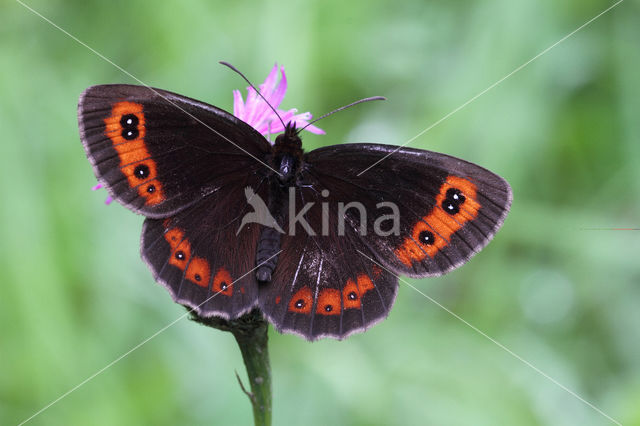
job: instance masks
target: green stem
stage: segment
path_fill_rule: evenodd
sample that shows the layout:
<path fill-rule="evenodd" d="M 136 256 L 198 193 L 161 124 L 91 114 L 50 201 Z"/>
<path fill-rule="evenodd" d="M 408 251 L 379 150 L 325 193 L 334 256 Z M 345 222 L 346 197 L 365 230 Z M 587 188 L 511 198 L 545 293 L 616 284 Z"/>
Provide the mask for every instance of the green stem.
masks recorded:
<path fill-rule="evenodd" d="M 193 320 L 205 325 L 222 330 L 231 332 L 235 338 L 239 346 L 250 382 L 251 392 L 247 391 L 236 373 L 240 385 L 243 391 L 249 398 L 253 408 L 254 422 L 255 426 L 271 426 L 272 403 L 271 382 L 271 375 L 268 350 L 268 323 L 257 309 L 234 320 L 226 320 L 219 318 L 204 318 L 193 316 Z"/>

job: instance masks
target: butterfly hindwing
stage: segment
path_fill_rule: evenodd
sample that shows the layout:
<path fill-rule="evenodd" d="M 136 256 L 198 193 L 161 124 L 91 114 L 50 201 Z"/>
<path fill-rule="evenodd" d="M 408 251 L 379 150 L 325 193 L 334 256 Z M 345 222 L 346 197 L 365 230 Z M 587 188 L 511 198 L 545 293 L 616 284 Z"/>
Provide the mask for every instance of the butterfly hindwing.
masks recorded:
<path fill-rule="evenodd" d="M 96 175 L 115 199 L 134 211 L 153 218 L 167 217 L 196 202 L 204 195 L 216 190 L 224 176 L 265 168 L 260 162 L 270 150 L 268 142 L 253 128 L 225 111 L 201 102 L 163 90 L 131 85 L 103 85 L 89 87 L 79 98 L 78 115 L 81 138 Z"/>
<path fill-rule="evenodd" d="M 266 197 L 264 179 L 258 181 L 255 175 L 244 175 L 240 174 L 223 186 L 197 203 L 166 219 L 146 219 L 143 227 L 141 246 L 142 256 L 152 271 L 156 280 L 166 287 L 175 301 L 195 310 L 202 317 L 218 316 L 225 318 L 236 318 L 254 307 L 257 303 L 258 289 L 255 273 L 255 252 L 260 230 L 257 224 L 250 223 L 243 226 L 241 231 L 236 235 L 240 225 L 240 220 L 247 211 L 247 204 L 243 194 L 244 187 L 250 186 L 262 197 Z"/>
<path fill-rule="evenodd" d="M 328 235 L 319 235 L 323 213 L 321 209 L 310 209 L 307 217 L 315 235 L 311 235 L 301 226 L 297 226 L 294 233 L 282 236 L 281 245 L 282 253 L 275 268 L 271 282 L 260 287 L 260 308 L 277 330 L 300 335 L 309 340 L 327 337 L 342 339 L 356 332 L 362 332 L 388 315 L 395 299 L 398 283 L 397 277 L 379 266 L 374 259 L 374 253 L 349 229 L 344 236 L 338 235 L 337 217 L 332 210 L 326 216 Z M 320 201 L 320 196 L 313 187 L 295 189 L 296 204 L 300 206 L 313 200 Z"/>
<path fill-rule="evenodd" d="M 397 147 L 366 144 L 350 144 L 317 149 L 304 157 L 308 164 L 306 179 L 319 191 L 324 189 L 330 192 L 327 201 L 334 203 L 355 201 L 363 205 L 367 215 L 364 227 L 367 235 L 361 235 L 362 240 L 376 255 L 376 259 L 396 273 L 418 277 L 440 275 L 460 266 L 487 244 L 503 223 L 511 202 L 511 188 L 502 178 L 477 165 L 446 155 L 427 151 L 404 148 L 395 151 Z M 346 220 L 353 228 L 361 229 L 363 221 L 356 208 L 346 211 Z M 382 215 L 394 215 L 399 218 L 397 230 L 392 233 L 392 220 L 380 221 L 376 230 L 376 219 Z M 364 169 L 385 158 L 369 170 L 361 174 Z M 390 204 L 397 207 L 395 213 Z"/>

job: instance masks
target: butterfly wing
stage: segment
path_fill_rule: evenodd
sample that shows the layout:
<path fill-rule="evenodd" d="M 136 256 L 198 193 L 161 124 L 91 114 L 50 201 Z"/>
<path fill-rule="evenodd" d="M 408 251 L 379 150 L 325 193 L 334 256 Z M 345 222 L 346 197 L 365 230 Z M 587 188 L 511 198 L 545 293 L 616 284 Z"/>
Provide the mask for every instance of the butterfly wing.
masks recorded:
<path fill-rule="evenodd" d="M 87 155 L 100 182 L 105 185 L 114 198 L 135 212 L 154 218 L 169 217 L 217 189 L 226 176 L 266 169 L 262 161 L 270 149 L 269 143 L 253 128 L 225 111 L 201 102 L 163 90 L 131 85 L 101 85 L 88 88 L 80 97 L 78 111 L 80 134 Z"/>
<path fill-rule="evenodd" d="M 329 219 L 329 235 L 309 235 L 300 225 L 293 232 L 282 236 L 281 245 L 282 253 L 274 270 L 271 282 L 260 287 L 259 302 L 260 309 L 278 331 L 297 334 L 309 340 L 327 337 L 341 339 L 357 332 L 361 332 L 386 317 L 395 299 L 398 281 L 397 277 L 377 265 L 373 260 L 374 253 L 350 231 L 344 236 L 338 236 L 335 219 Z M 297 205 L 302 205 L 314 199 L 314 188 L 300 188 L 295 195 Z M 308 216 L 308 223 L 317 225 L 321 223 L 323 215 L 320 209 L 311 209 Z"/>
<path fill-rule="evenodd" d="M 444 274 L 466 262 L 489 242 L 501 226 L 510 208 L 512 197 L 510 185 L 499 176 L 479 166 L 454 157 L 428 151 L 406 148 L 392 146 L 368 144 L 347 144 L 318 149 L 306 155 L 308 180 L 319 190 L 330 190 L 329 201 L 333 203 L 357 201 L 363 205 L 368 216 L 365 224 L 356 208 L 346 211 L 346 221 L 353 227 L 367 231 L 362 239 L 375 254 L 375 258 L 395 273 L 417 277 L 434 276 Z M 397 230 L 393 228 L 391 219 L 375 222 L 383 215 L 398 216 Z M 360 173 L 377 161 L 381 161 L 365 173 Z"/>
<path fill-rule="evenodd" d="M 306 154 L 300 184 L 296 191 L 294 213 L 309 203 L 315 203 L 304 214 L 309 227 L 294 225 L 296 232 L 282 237 L 283 254 L 274 271 L 272 282 L 260 289 L 259 302 L 261 309 L 278 330 L 299 334 L 310 340 L 324 337 L 343 338 L 354 332 L 362 331 L 387 316 L 396 295 L 399 274 L 420 277 L 443 274 L 461 265 L 488 243 L 503 222 L 511 203 L 511 188 L 502 178 L 478 166 L 453 157 L 427 151 L 403 148 L 358 177 L 360 172 L 383 158 L 398 147 L 367 144 L 351 144 L 322 148 Z"/>
<path fill-rule="evenodd" d="M 254 174 L 238 174 L 226 179 L 225 184 L 196 204 L 184 209 L 175 215 L 164 219 L 147 218 L 143 226 L 141 246 L 142 257 L 151 269 L 156 280 L 167 288 L 175 302 L 194 309 L 200 317 L 216 316 L 226 318 L 236 318 L 254 307 L 257 303 L 258 289 L 255 274 L 255 253 L 260 230 L 256 223 L 241 224 L 242 217 L 251 210 L 243 194 L 246 187 L 252 187 L 255 196 L 267 197 L 266 180 Z"/>

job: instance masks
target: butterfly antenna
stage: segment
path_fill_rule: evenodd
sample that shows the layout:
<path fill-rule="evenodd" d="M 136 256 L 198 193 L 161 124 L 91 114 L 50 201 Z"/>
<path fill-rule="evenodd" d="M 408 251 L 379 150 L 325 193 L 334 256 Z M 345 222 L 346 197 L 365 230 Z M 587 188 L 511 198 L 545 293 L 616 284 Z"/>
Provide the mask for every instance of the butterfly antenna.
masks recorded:
<path fill-rule="evenodd" d="M 220 61 L 219 63 L 229 68 L 241 76 L 255 91 L 265 102 L 272 110 L 278 118 L 282 124 L 284 129 L 286 126 L 282 119 L 279 115 L 276 110 L 256 88 L 245 76 L 245 75 L 232 65 L 229 63 L 224 61 Z"/>
<path fill-rule="evenodd" d="M 382 100 L 386 100 L 386 98 L 381 96 L 375 96 L 373 97 L 364 98 L 333 110 L 308 123 L 307 125 L 302 128 L 298 130 L 298 133 L 320 120 L 340 111 L 344 110 L 358 104 L 370 101 Z"/>

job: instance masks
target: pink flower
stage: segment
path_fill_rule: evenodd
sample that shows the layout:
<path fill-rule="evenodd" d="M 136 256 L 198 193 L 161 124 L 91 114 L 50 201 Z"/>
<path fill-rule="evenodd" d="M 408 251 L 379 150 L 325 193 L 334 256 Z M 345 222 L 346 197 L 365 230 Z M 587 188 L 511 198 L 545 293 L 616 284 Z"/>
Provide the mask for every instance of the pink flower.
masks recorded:
<path fill-rule="evenodd" d="M 94 191 L 101 189 L 104 186 L 100 183 L 97 184 L 91 188 Z M 108 205 L 113 201 L 113 198 L 111 196 L 107 196 L 105 200 L 105 204 Z"/>
<path fill-rule="evenodd" d="M 259 87 L 260 93 L 277 111 L 281 121 L 273 111 L 257 93 L 252 87 L 247 87 L 248 93 L 245 103 L 239 90 L 234 90 L 234 115 L 250 125 L 263 135 L 275 134 L 284 131 L 283 123 L 295 123 L 297 128 L 305 127 L 312 118 L 312 114 L 308 112 L 297 114 L 297 109 L 282 110 L 278 108 L 284 97 L 287 89 L 287 82 L 284 67 L 280 67 L 282 79 L 276 84 L 279 65 L 275 64 L 265 81 Z M 315 126 L 311 125 L 305 129 L 316 134 L 326 134 L 323 130 Z"/>

